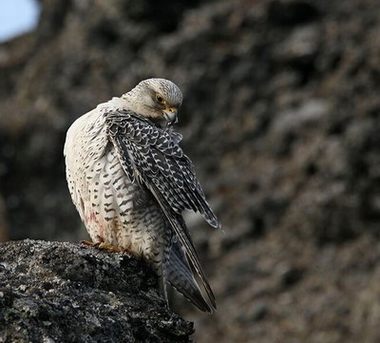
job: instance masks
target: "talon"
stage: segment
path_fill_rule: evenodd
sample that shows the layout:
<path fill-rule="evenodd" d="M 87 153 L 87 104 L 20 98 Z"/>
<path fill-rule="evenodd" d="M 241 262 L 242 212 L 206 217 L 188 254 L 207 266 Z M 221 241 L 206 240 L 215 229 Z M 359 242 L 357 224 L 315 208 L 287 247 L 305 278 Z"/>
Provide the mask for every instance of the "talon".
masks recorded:
<path fill-rule="evenodd" d="M 80 240 L 80 244 L 84 246 L 91 247 L 96 247 L 101 243 L 97 243 L 90 241 L 86 240 L 82 240 L 81 242 Z"/>
<path fill-rule="evenodd" d="M 129 255 L 133 255 L 133 253 L 127 248 L 125 248 L 119 247 L 103 241 L 95 242 L 87 240 L 84 240 L 80 241 L 80 244 L 85 247 L 92 247 L 96 248 L 100 250 L 104 250 L 109 252 L 120 253 L 125 253 Z"/>
<path fill-rule="evenodd" d="M 100 242 L 97 247 L 99 249 L 111 252 L 115 252 L 120 253 L 118 252 L 123 252 L 123 249 L 120 247 L 115 246 L 109 243 L 104 242 Z"/>

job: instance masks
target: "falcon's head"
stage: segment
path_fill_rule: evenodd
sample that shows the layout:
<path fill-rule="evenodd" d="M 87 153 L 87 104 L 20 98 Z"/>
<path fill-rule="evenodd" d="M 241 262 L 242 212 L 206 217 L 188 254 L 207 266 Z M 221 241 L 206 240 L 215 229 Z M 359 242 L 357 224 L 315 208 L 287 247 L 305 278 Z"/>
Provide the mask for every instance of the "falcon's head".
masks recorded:
<path fill-rule="evenodd" d="M 179 87 L 169 80 L 160 78 L 151 78 L 140 82 L 134 89 L 124 95 L 123 98 L 127 99 L 132 110 L 137 113 L 153 121 L 157 125 L 161 127 L 165 127 L 177 122 L 177 112 L 182 103 L 183 96 Z"/>

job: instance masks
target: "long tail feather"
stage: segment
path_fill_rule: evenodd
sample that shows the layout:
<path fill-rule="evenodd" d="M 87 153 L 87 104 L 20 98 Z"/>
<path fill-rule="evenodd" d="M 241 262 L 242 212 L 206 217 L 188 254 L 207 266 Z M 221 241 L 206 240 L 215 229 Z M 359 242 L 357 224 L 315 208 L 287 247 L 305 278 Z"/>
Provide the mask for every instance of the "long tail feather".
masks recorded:
<path fill-rule="evenodd" d="M 212 313 L 216 309 L 214 298 L 204 297 L 189 265 L 184 252 L 181 248 L 179 243 L 176 240 L 172 245 L 167 259 L 164 266 L 164 277 L 175 289 L 181 293 L 191 302 L 195 305 L 202 311 Z"/>
<path fill-rule="evenodd" d="M 152 183 L 147 185 L 155 197 L 169 222 L 171 227 L 178 238 L 181 244 L 185 248 L 186 256 L 189 260 L 190 264 L 194 269 L 198 275 L 202 285 L 204 289 L 214 308 L 216 308 L 215 299 L 214 295 L 208 282 L 204 272 L 200 264 L 198 255 L 196 251 L 189 233 L 183 219 L 181 215 L 175 214 L 167 203 L 165 199 L 161 196 L 156 187 Z"/>

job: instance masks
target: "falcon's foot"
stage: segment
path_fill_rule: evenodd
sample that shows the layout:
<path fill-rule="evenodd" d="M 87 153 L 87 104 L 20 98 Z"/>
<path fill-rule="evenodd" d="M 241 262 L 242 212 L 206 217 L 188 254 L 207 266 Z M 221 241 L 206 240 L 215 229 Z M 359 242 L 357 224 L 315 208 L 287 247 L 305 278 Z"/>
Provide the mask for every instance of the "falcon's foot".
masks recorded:
<path fill-rule="evenodd" d="M 109 252 L 124 252 L 124 249 L 120 247 L 115 246 L 109 243 L 104 242 L 100 242 L 97 247 L 98 249 L 105 250 Z"/>
<path fill-rule="evenodd" d="M 83 246 L 90 247 L 94 247 L 98 244 L 100 243 L 95 243 L 91 241 L 87 240 L 82 240 L 81 242 L 80 240 L 80 244 Z"/>
<path fill-rule="evenodd" d="M 110 252 L 118 252 L 116 253 L 123 252 L 127 252 L 123 248 L 112 245 L 112 244 L 101 241 L 102 242 L 95 242 L 84 240 L 80 242 L 82 243 L 81 244 L 88 247 L 93 247 Z"/>

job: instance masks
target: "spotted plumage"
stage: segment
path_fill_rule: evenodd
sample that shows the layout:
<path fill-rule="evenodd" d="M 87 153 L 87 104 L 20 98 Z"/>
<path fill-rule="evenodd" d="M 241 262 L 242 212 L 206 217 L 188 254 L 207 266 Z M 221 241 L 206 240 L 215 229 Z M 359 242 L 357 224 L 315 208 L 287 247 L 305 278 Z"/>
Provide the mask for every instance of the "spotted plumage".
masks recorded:
<path fill-rule="evenodd" d="M 119 98 L 114 98 L 77 119 L 68 130 L 64 151 L 66 162 L 66 171 L 70 194 L 92 240 L 120 248 L 142 257 L 152 264 L 161 278 L 163 291 L 165 282 L 170 283 L 203 311 L 211 312 L 216 308 L 214 296 L 200 264 L 198 256 L 182 216 L 184 209 L 199 212 L 208 223 L 215 228 L 219 227 L 218 221 L 208 204 L 194 171 L 191 161 L 183 152 L 180 146 L 182 136 L 173 130 L 171 124 L 176 122 L 178 109 L 182 102 L 182 94 L 178 87 L 170 81 L 163 79 L 149 79 L 141 82 L 133 89 Z"/>

